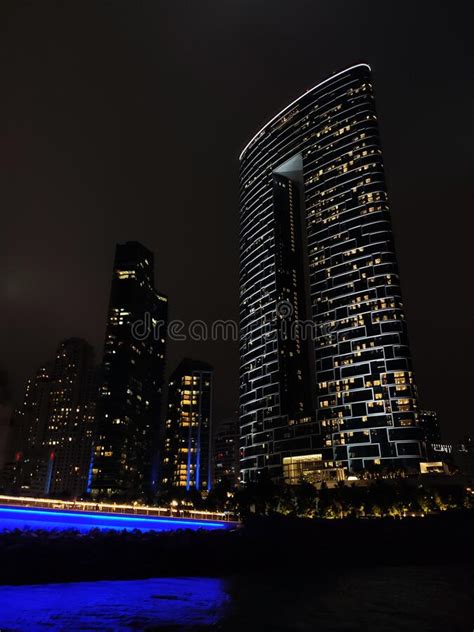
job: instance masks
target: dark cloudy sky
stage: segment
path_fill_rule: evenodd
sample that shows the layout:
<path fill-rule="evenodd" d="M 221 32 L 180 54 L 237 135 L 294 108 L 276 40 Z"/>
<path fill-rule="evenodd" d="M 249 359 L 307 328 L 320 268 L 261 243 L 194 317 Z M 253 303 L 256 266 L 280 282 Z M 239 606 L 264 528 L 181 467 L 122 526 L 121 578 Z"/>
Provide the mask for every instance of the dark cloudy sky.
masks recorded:
<path fill-rule="evenodd" d="M 188 320 L 238 317 L 238 154 L 257 128 L 292 99 L 334 71 L 363 60 L 373 66 L 383 146 L 410 334 L 423 406 L 439 410 L 447 440 L 472 429 L 472 306 L 472 211 L 473 85 L 472 16 L 463 2 L 384 0 L 141 0 L 2 1 L 0 45 L 0 305 L 0 365 L 7 369 L 19 395 L 26 377 L 51 354 L 60 338 L 76 334 L 90 340 L 101 355 L 114 243 L 137 238 L 156 252 L 157 288 L 169 294 L 172 317 Z M 238 356 L 235 344 L 176 343 L 170 350 L 170 369 L 183 354 L 213 362 L 217 372 L 217 414 L 229 414 L 236 406 Z"/>

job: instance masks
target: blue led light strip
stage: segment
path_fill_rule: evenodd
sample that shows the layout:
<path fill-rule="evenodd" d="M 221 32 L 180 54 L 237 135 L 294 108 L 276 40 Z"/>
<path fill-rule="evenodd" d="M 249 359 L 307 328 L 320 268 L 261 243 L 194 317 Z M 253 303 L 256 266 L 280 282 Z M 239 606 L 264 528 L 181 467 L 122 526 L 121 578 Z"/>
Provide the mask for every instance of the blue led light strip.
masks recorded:
<path fill-rule="evenodd" d="M 225 528 L 228 523 L 212 521 L 198 521 L 191 519 L 182 519 L 172 518 L 168 519 L 156 517 L 144 516 L 139 517 L 135 516 L 117 516 L 110 514 L 105 514 L 82 512 L 76 512 L 48 510 L 42 510 L 26 508 L 10 508 L 0 506 L 0 520 L 2 513 L 24 514 L 31 515 L 42 515 L 50 517 L 58 517 L 89 518 L 103 520 L 112 520 L 126 522 L 142 522 L 176 525 L 189 525 L 218 528 Z"/>

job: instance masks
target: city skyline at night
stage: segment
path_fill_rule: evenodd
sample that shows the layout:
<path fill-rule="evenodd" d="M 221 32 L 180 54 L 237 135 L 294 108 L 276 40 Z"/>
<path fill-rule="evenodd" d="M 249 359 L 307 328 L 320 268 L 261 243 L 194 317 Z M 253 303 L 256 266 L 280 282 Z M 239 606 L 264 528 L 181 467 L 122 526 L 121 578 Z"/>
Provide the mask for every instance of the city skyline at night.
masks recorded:
<path fill-rule="evenodd" d="M 242 190 L 241 277 L 241 482 L 249 482 L 266 468 L 281 480 L 285 467 L 326 468 L 328 478 L 340 476 L 339 467 L 350 473 L 375 465 L 414 468 L 424 453 L 418 423 L 418 402 L 395 255 L 370 66 L 364 62 L 333 74 L 293 101 L 256 133 L 240 153 Z M 200 419 L 196 436 L 182 450 L 179 446 L 182 421 L 181 383 L 173 395 L 176 372 L 171 375 L 166 410 L 163 399 L 169 326 L 183 321 L 168 322 L 168 298 L 154 289 L 154 254 L 139 242 L 128 241 L 116 250 L 103 360 L 98 373 L 98 400 L 93 402 L 94 458 L 91 464 L 88 489 L 97 497 L 149 492 L 171 486 L 210 490 L 214 473 L 210 391 L 202 428 Z M 236 342 L 237 324 L 227 331 L 196 318 L 184 335 L 171 327 L 172 348 L 188 342 L 187 333 L 204 330 L 201 342 Z M 45 456 L 36 463 L 36 478 L 52 476 L 46 493 L 70 492 L 70 486 L 56 485 Z M 272 342 L 265 328 L 274 319 L 292 329 Z M 315 325 L 312 338 L 290 326 L 302 322 Z M 180 474 L 179 453 L 187 451 L 187 469 Z M 149 329 L 147 336 L 138 336 L 135 326 L 140 323 Z M 153 367 L 142 360 L 157 356 Z"/>
<path fill-rule="evenodd" d="M 26 380 L 54 351 L 58 341 L 73 336 L 89 340 L 101 358 L 109 281 L 108 268 L 116 243 L 137 239 L 155 253 L 160 263 L 156 271 L 160 287 L 173 304 L 171 318 L 187 321 L 238 320 L 238 157 L 250 137 L 267 119 L 325 76 L 364 59 L 372 66 L 377 93 L 378 119 L 393 213 L 392 220 L 421 407 L 438 411 L 445 439 L 453 441 L 469 432 L 471 424 L 454 392 L 469 392 L 472 295 L 464 290 L 469 284 L 469 234 L 467 222 L 470 201 L 471 105 L 469 88 L 468 17 L 461 5 L 455 13 L 438 2 L 428 8 L 397 4 L 397 10 L 367 2 L 310 4 L 298 1 L 291 3 L 274 2 L 271 12 L 263 3 L 189 6 L 188 11 L 146 3 L 134 10 L 122 4 L 66 5 L 60 9 L 36 5 L 21 10 L 8 1 L 1 8 L 8 28 L 3 41 L 2 73 L 6 98 L 0 104 L 2 131 L 2 206 L 5 210 L 0 240 L 7 273 L 1 278 L 0 368 L 7 371 L 15 402 L 19 403 Z M 202 358 L 214 365 L 216 418 L 232 415 L 238 393 L 238 344 L 221 341 L 206 343 L 188 340 L 170 348 L 169 369 L 185 356 Z M 334 46 L 333 25 L 337 22 L 338 46 Z M 188 282 L 195 271 L 203 283 Z M 467 340 L 467 345 L 453 345 L 453 340 Z"/>
<path fill-rule="evenodd" d="M 370 66 L 362 62 L 331 75 L 293 101 L 261 128 L 241 151 L 242 218 L 241 249 L 241 448 L 242 482 L 249 482 L 265 469 L 281 480 L 285 466 L 303 463 L 316 469 L 319 459 L 331 478 L 342 467 L 347 473 L 374 466 L 414 468 L 423 456 L 418 420 L 418 398 L 409 348 L 391 225 Z M 180 448 L 182 419 L 181 382 L 173 395 L 176 372 L 171 375 L 166 412 L 163 401 L 168 331 L 168 298 L 154 289 L 154 254 L 136 240 L 117 245 L 103 357 L 100 370 L 97 409 L 94 402 L 94 458 L 90 468 L 89 488 L 96 497 L 149 492 L 160 488 L 160 464 L 164 470 L 162 485 L 210 490 L 213 476 L 210 389 L 203 427 L 197 422 L 197 435 Z M 290 326 L 301 321 L 314 324 L 316 335 L 308 338 L 296 329 L 272 342 L 265 328 L 273 318 Z M 215 337 L 211 322 L 211 336 L 201 338 L 209 347 L 216 342 L 235 343 L 235 338 Z M 140 338 L 133 327 L 140 322 L 152 327 L 154 333 Z M 170 338 L 176 346 L 189 340 L 180 334 Z M 47 493 L 60 493 L 67 488 L 50 484 Z M 186 450 L 186 472 L 177 457 Z M 172 428 L 166 442 L 174 447 L 162 447 L 162 437 Z M 43 471 L 47 458 L 38 461 L 42 476 L 50 476 Z M 210 323 L 197 319 L 190 322 L 207 328 Z M 153 366 L 143 360 L 157 358 Z M 168 411 L 175 406 L 175 420 Z"/>
<path fill-rule="evenodd" d="M 1 0 L 0 209 L 0 630 L 189 630 L 425 632 L 472 629 L 474 596 L 474 431 L 469 402 L 474 304 L 471 279 L 474 118 L 472 6 L 467 2 L 343 0 L 205 0 L 183 3 L 160 0 L 72 2 Z"/>

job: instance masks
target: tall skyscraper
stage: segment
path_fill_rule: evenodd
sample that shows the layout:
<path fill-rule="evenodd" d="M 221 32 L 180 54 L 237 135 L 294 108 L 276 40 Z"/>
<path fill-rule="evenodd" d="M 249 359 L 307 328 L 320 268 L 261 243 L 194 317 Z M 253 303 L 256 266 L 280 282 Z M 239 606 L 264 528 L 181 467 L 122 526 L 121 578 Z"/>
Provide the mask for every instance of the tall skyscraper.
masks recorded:
<path fill-rule="evenodd" d="M 34 377 L 28 381 L 22 405 L 15 415 L 13 439 L 14 465 L 10 470 L 14 479 L 11 484 L 12 491 L 36 495 L 63 495 L 78 497 L 86 491 L 92 454 L 92 448 L 95 425 L 96 376 L 93 348 L 83 339 L 70 338 L 60 343 L 54 361 L 40 368 Z"/>
<path fill-rule="evenodd" d="M 377 464 L 390 467 L 417 465 L 420 455 L 417 401 L 395 254 L 370 67 L 361 63 L 336 74 L 304 93 L 269 121 L 249 142 L 241 154 L 241 214 L 240 269 L 241 379 L 240 410 L 242 481 L 252 480 L 264 469 L 281 479 L 284 459 L 321 462 L 322 466 L 356 471 Z"/>
<path fill-rule="evenodd" d="M 95 448 L 92 475 L 92 492 L 94 496 L 134 498 L 155 488 L 164 376 L 167 314 L 167 297 L 157 291 L 154 286 L 154 254 L 138 242 L 128 242 L 117 246 L 114 263 L 98 407 L 98 434 Z"/>
<path fill-rule="evenodd" d="M 209 364 L 185 358 L 179 365 L 170 377 L 168 389 L 168 405 L 166 415 L 164 440 L 162 454 L 162 488 L 179 487 L 207 491 L 211 489 L 213 472 L 211 459 L 212 401 L 213 369 Z"/>

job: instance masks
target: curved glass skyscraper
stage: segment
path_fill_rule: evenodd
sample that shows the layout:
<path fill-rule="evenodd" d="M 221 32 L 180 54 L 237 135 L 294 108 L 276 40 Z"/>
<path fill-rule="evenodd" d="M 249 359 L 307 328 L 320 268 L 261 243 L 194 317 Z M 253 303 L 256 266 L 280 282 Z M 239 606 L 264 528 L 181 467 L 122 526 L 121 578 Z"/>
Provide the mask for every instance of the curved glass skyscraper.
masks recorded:
<path fill-rule="evenodd" d="M 241 330 L 241 376 L 240 383 L 241 459 L 242 481 L 253 480 L 261 470 L 269 470 L 272 476 L 282 477 L 284 464 L 300 464 L 321 462 L 321 467 L 358 470 L 376 465 L 391 467 L 416 465 L 420 455 L 417 403 L 394 248 L 370 67 L 361 63 L 332 76 L 298 98 L 267 123 L 250 141 L 241 154 L 240 312 Z"/>

